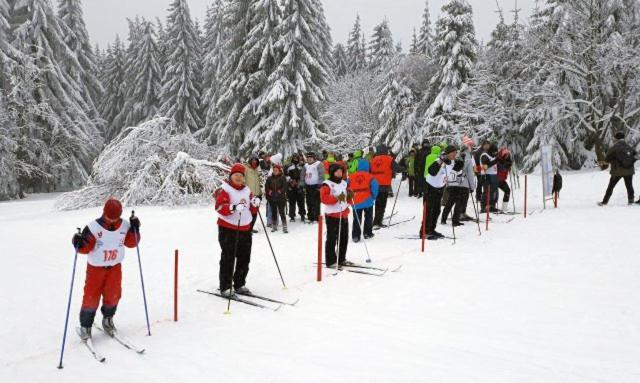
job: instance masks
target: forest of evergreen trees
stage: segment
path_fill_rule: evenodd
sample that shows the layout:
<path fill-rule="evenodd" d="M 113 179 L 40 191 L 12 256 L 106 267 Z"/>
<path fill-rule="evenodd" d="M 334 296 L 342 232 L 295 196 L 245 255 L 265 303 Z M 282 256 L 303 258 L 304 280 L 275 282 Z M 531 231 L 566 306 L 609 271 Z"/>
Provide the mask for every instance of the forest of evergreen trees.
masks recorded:
<path fill-rule="evenodd" d="M 489 41 L 481 42 L 475 34 L 472 9 L 466 0 L 449 0 L 434 21 L 427 1 L 421 21 L 406 52 L 395 39 L 385 18 L 371 31 L 364 31 L 358 16 L 345 44 L 334 44 L 321 0 L 212 0 L 206 15 L 192 15 L 186 0 L 172 0 L 165 20 L 128 19 L 129 33 L 103 48 L 92 45 L 84 20 L 80 0 L 0 0 L 0 200 L 25 197 L 26 193 L 76 189 L 85 185 L 94 170 L 94 162 L 110 143 L 124 141 L 130 129 L 158 117 L 165 121 L 145 128 L 170 126 L 188 137 L 189 146 L 198 145 L 197 154 L 211 160 L 221 153 L 237 159 L 261 151 L 288 154 L 302 150 L 325 148 L 346 152 L 384 142 L 399 154 L 421 140 L 459 142 L 464 135 L 478 140 L 488 138 L 511 148 L 520 168 L 528 171 L 538 166 L 540 145 L 553 144 L 555 167 L 577 169 L 594 166 L 608 148 L 616 131 L 624 131 L 636 144 L 640 138 L 640 0 L 540 0 L 528 20 L 521 20 L 518 10 L 497 10 L 496 25 Z"/>

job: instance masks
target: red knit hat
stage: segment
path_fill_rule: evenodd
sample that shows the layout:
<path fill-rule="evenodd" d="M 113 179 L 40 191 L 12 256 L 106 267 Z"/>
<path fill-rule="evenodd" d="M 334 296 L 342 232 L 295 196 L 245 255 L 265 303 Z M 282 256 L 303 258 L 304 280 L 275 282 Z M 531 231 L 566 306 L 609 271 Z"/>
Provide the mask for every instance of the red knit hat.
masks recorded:
<path fill-rule="evenodd" d="M 245 175 L 245 166 L 239 163 L 235 163 L 231 168 L 230 172 L 230 176 L 236 173 L 240 173 L 243 175 Z"/>
<path fill-rule="evenodd" d="M 105 204 L 103 210 L 103 216 L 109 219 L 114 220 L 120 219 L 122 214 L 123 208 L 121 204 L 118 200 L 114 198 L 110 198 Z"/>

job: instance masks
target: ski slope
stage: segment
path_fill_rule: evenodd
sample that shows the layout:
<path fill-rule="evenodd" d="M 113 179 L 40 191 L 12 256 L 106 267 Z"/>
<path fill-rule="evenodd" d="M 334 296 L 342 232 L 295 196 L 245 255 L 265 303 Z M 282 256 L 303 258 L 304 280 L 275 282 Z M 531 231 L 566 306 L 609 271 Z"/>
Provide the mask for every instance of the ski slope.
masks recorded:
<path fill-rule="evenodd" d="M 640 382 L 640 257 L 639 246 L 640 206 L 627 207 L 623 184 L 619 185 L 608 208 L 594 205 L 602 197 L 609 175 L 600 171 L 566 174 L 559 209 L 537 212 L 525 220 L 521 215 L 507 225 L 503 215 L 498 218 L 481 237 L 472 223 L 457 229 L 458 243 L 447 240 L 428 242 L 426 254 L 419 253 L 419 241 L 396 239 L 398 235 L 417 234 L 422 204 L 402 191 L 395 220 L 418 216 L 415 221 L 376 232 L 376 237 L 367 243 L 374 265 L 385 267 L 403 266 L 401 271 L 380 277 L 343 273 L 332 277 L 328 270 L 322 283 L 315 282 L 317 226 L 290 224 L 290 234 L 274 233 L 271 238 L 289 290 L 283 290 L 263 230 L 255 236 L 248 286 L 256 293 L 286 300 L 301 299 L 299 305 L 272 312 L 232 302 L 231 315 L 224 315 L 227 303 L 219 298 L 198 293 L 196 289 L 217 289 L 219 251 L 213 207 L 178 208 L 135 207 L 142 222 L 142 260 L 153 335 L 147 338 L 136 252 L 129 251 L 124 263 L 123 297 L 115 320 L 122 334 L 148 351 L 139 356 L 94 330 L 95 345 L 107 358 L 105 365 L 95 362 L 75 335 L 86 262 L 79 256 L 64 371 L 57 368 L 73 258 L 70 241 L 75 229 L 100 215 L 100 208 L 63 213 L 53 210 L 55 195 L 35 195 L 24 201 L 0 203 L 0 246 L 3 264 L 0 282 L 0 382 L 413 382 Z M 180 249 L 180 321 L 173 323 L 173 249 Z M 541 209 L 540 177 L 530 177 L 530 211 Z M 348 260 L 364 263 L 366 256 L 363 244 L 349 244 Z M 515 192 L 518 205 L 522 203 L 522 189 Z M 451 226 L 438 229 L 449 236 Z"/>

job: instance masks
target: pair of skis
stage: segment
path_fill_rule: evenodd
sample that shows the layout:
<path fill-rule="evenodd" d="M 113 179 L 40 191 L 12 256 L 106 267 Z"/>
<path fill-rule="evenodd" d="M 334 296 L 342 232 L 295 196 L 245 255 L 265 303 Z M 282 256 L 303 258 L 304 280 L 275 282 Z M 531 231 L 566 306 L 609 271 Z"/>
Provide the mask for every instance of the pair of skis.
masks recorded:
<path fill-rule="evenodd" d="M 252 294 L 240 294 L 236 293 L 230 297 L 222 295 L 219 291 L 210 291 L 197 289 L 198 292 L 210 295 L 219 297 L 225 299 L 231 299 L 231 300 L 255 307 L 269 310 L 274 311 L 279 311 L 282 306 L 296 306 L 299 301 L 299 298 L 293 302 L 287 302 L 251 293 Z M 277 304 L 276 306 L 272 306 L 249 299 L 247 298 L 252 298 L 260 301 Z"/>
<path fill-rule="evenodd" d="M 338 266 L 338 268 L 328 268 L 324 262 L 323 265 L 327 269 L 335 271 L 334 275 L 338 274 L 339 271 L 343 271 L 358 274 L 380 277 L 384 276 L 388 271 L 395 272 L 399 271 L 402 267 L 402 264 L 393 269 L 386 268 L 382 268 L 371 266 L 356 264 L 350 264 L 346 265 Z M 317 266 L 317 262 L 313 264 Z"/>
<path fill-rule="evenodd" d="M 138 354 L 143 354 L 145 351 L 145 349 L 136 346 L 131 342 L 127 339 L 121 336 L 117 333 L 111 334 L 107 333 L 104 329 L 94 324 L 94 328 L 95 328 L 109 337 L 113 339 L 122 346 L 127 349 L 135 352 Z M 90 338 L 86 340 L 81 340 L 82 342 L 97 362 L 103 363 L 106 361 L 106 357 L 104 356 L 98 351 L 93 343 L 93 339 Z M 80 330 L 81 329 L 77 328 L 78 335 L 80 335 Z"/>
<path fill-rule="evenodd" d="M 391 223 L 390 225 L 378 226 L 374 228 L 375 231 L 379 230 L 383 228 L 387 228 L 391 227 L 405 223 L 413 221 L 416 217 L 415 216 L 411 217 L 411 218 L 396 222 Z"/>

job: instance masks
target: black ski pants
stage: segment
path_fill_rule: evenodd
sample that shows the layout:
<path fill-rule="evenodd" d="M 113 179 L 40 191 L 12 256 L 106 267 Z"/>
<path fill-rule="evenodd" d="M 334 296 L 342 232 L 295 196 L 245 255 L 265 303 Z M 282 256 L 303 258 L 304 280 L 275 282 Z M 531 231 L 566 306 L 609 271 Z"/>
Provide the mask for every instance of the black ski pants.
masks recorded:
<path fill-rule="evenodd" d="M 338 261 L 340 265 L 345 262 L 349 238 L 349 232 L 348 217 L 342 219 L 326 216 L 325 217 L 327 230 L 325 246 L 325 261 L 327 266 L 334 264 Z M 339 254 L 337 254 L 337 249 L 338 243 L 339 241 Z"/>
<path fill-rule="evenodd" d="M 446 222 L 448 217 L 451 212 L 452 208 L 454 209 L 453 214 L 452 223 L 459 223 L 461 215 L 466 212 L 466 204 L 469 198 L 470 193 L 468 188 L 455 186 L 453 187 L 447 187 L 449 196 L 442 213 L 442 217 L 441 221 Z"/>
<path fill-rule="evenodd" d="M 308 220 L 311 221 L 317 221 L 320 214 L 320 193 L 318 185 L 305 185 Z"/>
<path fill-rule="evenodd" d="M 219 276 L 220 290 L 223 291 L 231 288 L 232 284 L 237 289 L 246 285 L 246 278 L 248 274 L 252 244 L 252 231 L 239 231 L 219 226 L 218 229 L 218 239 L 222 251 L 221 254 Z M 235 262 L 235 272 L 234 269 L 234 260 Z"/>
<path fill-rule="evenodd" d="M 606 204 L 608 203 L 612 195 L 614 189 L 617 184 L 620 180 L 620 179 L 624 178 L 624 182 L 627 190 L 628 202 L 633 202 L 634 198 L 633 175 L 623 177 L 617 176 L 612 175 L 609 182 L 604 198 L 602 202 Z"/>
<path fill-rule="evenodd" d="M 305 195 L 304 190 L 300 187 L 296 188 L 292 188 L 288 190 L 287 196 L 289 203 L 289 218 L 294 219 L 296 215 L 296 207 L 299 214 L 302 219 L 305 219 L 306 214 L 305 201 Z"/>

